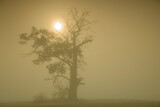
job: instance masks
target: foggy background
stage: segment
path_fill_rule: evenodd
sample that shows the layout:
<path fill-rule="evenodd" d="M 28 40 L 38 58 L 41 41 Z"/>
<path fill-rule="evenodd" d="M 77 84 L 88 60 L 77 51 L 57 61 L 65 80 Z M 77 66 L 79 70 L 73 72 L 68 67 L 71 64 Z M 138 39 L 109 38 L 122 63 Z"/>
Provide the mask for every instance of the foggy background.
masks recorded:
<path fill-rule="evenodd" d="M 160 2 L 155 0 L 147 0 L 123 1 L 109 0 L 111 1 L 103 0 L 12 0 L 0 0 L 0 102 L 21 101 L 31 101 L 39 93 L 44 93 L 47 97 L 52 97 L 53 88 L 52 81 L 46 81 L 45 78 L 51 77 L 43 65 L 36 66 L 32 62 L 34 56 L 25 56 L 24 54 L 31 51 L 29 45 L 23 46 L 19 45 L 19 35 L 25 32 L 30 33 L 32 25 L 39 28 L 46 28 L 52 31 L 52 25 L 54 21 L 62 19 L 67 13 L 71 7 L 75 7 L 89 10 L 92 18 L 97 20 L 93 27 L 94 35 L 94 41 L 84 48 L 84 55 L 87 65 L 84 66 L 84 70 L 78 70 L 79 74 L 83 77 L 86 84 L 79 87 L 78 90 L 78 97 L 88 99 L 124 99 L 147 100 L 153 100 L 160 101 L 160 28 Z"/>

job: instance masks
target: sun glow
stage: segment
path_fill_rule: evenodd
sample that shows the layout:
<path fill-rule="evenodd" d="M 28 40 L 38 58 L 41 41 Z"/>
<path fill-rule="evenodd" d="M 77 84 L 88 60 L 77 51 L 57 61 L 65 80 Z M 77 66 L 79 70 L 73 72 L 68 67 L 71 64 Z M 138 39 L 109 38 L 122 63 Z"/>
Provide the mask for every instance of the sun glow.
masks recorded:
<path fill-rule="evenodd" d="M 63 27 L 62 23 L 60 22 L 55 22 L 53 26 L 56 31 L 61 31 Z"/>

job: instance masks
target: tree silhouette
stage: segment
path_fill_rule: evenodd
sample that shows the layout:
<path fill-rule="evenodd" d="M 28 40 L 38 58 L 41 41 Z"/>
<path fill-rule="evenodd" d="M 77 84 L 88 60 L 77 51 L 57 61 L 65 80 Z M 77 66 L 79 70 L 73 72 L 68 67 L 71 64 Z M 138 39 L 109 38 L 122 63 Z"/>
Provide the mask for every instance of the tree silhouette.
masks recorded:
<path fill-rule="evenodd" d="M 83 84 L 82 82 L 82 78 L 77 76 L 77 69 L 82 67 L 82 66 L 84 62 L 84 58 L 82 52 L 82 47 L 86 44 L 92 41 L 92 36 L 90 32 L 90 29 L 92 25 L 93 21 L 90 20 L 89 16 L 89 12 L 85 10 L 77 10 L 76 8 L 72 8 L 65 19 L 65 29 L 64 31 L 60 33 L 51 31 L 49 31 L 46 29 L 37 29 L 36 27 L 32 27 L 32 29 L 31 33 L 24 33 L 20 35 L 20 44 L 27 44 L 25 43 L 31 44 L 32 48 L 32 54 L 36 54 L 37 58 L 33 60 L 34 65 L 35 64 L 46 63 L 47 65 L 46 67 L 51 75 L 54 83 L 58 78 L 63 78 L 69 81 L 69 84 L 68 99 L 72 101 L 76 101 L 77 99 L 77 91 L 78 85 Z M 69 72 L 69 75 L 67 75 L 67 72 Z"/>

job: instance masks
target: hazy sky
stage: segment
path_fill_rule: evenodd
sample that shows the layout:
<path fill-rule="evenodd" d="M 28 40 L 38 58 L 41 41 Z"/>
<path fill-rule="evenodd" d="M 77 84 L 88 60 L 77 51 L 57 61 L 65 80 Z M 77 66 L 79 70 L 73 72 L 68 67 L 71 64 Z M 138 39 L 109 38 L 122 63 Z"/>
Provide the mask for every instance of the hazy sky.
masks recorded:
<path fill-rule="evenodd" d="M 86 69 L 77 71 L 84 77 L 85 86 L 79 86 L 78 93 L 79 98 L 98 99 L 129 99 L 152 100 L 160 100 L 160 27 L 160 2 L 155 0 L 133 0 L 135 1 L 127 0 L 126 1 L 114 0 L 106 1 L 108 0 L 68 0 L 0 0 L 0 102 L 11 101 L 25 101 L 32 100 L 34 96 L 39 93 L 43 93 L 50 97 L 53 90 L 52 82 L 43 79 L 49 77 L 44 65 L 37 66 L 32 63 L 33 56 L 26 56 L 23 54 L 30 51 L 29 46 L 22 46 L 18 43 L 20 34 L 26 32 L 30 32 L 32 26 L 35 26 L 39 28 L 46 28 L 52 31 L 52 23 L 57 20 L 61 20 L 67 13 L 71 7 L 84 8 L 89 10 L 93 19 L 96 19 L 96 23 L 93 27 L 94 35 L 94 41 L 84 49 L 85 59 L 87 64 L 84 68 Z"/>

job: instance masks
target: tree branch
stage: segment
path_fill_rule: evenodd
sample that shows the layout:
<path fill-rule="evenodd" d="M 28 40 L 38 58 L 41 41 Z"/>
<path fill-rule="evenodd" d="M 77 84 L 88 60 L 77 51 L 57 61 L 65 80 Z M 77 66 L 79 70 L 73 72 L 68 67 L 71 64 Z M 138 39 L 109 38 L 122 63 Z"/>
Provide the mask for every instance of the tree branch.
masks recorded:
<path fill-rule="evenodd" d="M 66 65 L 67 63 L 70 68 L 71 66 L 71 62 L 69 61 L 67 61 L 63 59 L 58 56 L 53 56 L 60 60 L 66 63 Z"/>
<path fill-rule="evenodd" d="M 85 40 L 81 43 L 78 45 L 76 46 L 79 47 L 80 47 L 87 43 L 92 41 L 92 39 L 89 39 Z"/>
<path fill-rule="evenodd" d="M 70 79 L 67 77 L 63 75 L 54 75 L 52 78 L 48 78 L 44 80 L 53 80 L 53 85 L 56 81 L 58 77 L 61 77 L 64 78 L 69 81 Z M 54 79 L 54 80 L 53 80 Z"/>
<path fill-rule="evenodd" d="M 85 85 L 85 83 L 80 82 L 79 85 Z"/>

